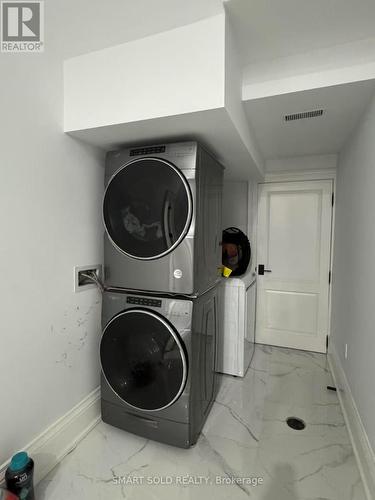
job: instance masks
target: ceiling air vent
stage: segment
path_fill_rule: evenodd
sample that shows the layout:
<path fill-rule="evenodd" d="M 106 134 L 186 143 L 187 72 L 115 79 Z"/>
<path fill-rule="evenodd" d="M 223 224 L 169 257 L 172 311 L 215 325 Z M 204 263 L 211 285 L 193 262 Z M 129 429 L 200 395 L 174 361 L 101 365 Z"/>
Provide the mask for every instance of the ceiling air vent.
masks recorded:
<path fill-rule="evenodd" d="M 284 116 L 284 121 L 288 122 L 298 120 L 312 118 L 322 116 L 324 111 L 323 109 L 317 109 L 319 110 L 314 110 L 306 111 L 298 113 L 290 114 Z"/>

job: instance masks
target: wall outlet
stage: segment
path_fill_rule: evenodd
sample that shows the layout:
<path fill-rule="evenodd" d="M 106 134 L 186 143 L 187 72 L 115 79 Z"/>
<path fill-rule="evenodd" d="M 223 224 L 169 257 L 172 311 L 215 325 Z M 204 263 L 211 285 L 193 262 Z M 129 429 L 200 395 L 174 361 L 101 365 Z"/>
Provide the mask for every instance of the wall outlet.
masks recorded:
<path fill-rule="evenodd" d="M 348 359 L 348 345 L 346 342 L 345 347 L 345 354 L 344 352 L 345 359 Z"/>
<path fill-rule="evenodd" d="M 96 288 L 96 284 L 88 279 L 82 274 L 88 271 L 95 272 L 97 276 L 101 281 L 102 277 L 102 267 L 101 263 L 96 265 L 78 266 L 74 267 L 74 292 L 78 292 L 92 288 Z"/>

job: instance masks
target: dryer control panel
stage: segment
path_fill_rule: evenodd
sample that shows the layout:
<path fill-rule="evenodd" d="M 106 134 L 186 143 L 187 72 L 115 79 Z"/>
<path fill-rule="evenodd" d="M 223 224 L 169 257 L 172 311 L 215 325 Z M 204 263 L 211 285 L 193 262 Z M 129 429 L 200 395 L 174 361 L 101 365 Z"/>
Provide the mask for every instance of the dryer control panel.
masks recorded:
<path fill-rule="evenodd" d="M 126 300 L 126 302 L 130 304 L 137 305 L 152 307 L 161 307 L 162 305 L 162 300 L 149 298 L 140 296 L 128 296 Z"/>

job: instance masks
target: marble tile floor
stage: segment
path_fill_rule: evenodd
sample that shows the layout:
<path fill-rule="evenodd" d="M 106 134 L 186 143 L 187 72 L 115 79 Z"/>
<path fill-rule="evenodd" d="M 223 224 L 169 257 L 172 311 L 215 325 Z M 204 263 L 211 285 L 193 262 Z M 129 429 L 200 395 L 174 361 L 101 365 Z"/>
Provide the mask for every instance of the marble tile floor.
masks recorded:
<path fill-rule="evenodd" d="M 135 436 L 102 423 L 98 424 L 87 436 L 36 488 L 37 500 L 139 500 L 198 499 L 311 500 L 365 500 L 365 494 L 336 393 L 327 390 L 326 385 L 333 384 L 325 355 L 266 346 L 257 346 L 252 363 L 244 379 L 223 376 L 221 389 L 197 444 L 189 450 L 178 449 Z M 306 423 L 306 429 L 299 431 L 290 429 L 284 421 L 289 416 L 301 417 Z"/>

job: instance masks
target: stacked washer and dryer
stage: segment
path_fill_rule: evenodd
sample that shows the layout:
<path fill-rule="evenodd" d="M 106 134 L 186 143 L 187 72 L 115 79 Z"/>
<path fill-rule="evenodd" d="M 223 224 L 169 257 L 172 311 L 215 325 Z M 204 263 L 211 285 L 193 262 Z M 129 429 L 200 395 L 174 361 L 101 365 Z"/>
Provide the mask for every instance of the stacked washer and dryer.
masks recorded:
<path fill-rule="evenodd" d="M 102 314 L 103 332 L 100 347 L 102 420 L 107 423 L 142 436 L 180 447 L 190 447 L 196 441 L 218 391 L 217 358 L 217 339 L 219 323 L 218 291 L 221 273 L 221 211 L 223 168 L 204 148 L 194 141 L 114 151 L 107 154 L 105 176 L 105 194 L 103 204 L 103 218 L 106 231 L 104 243 L 105 285 Z"/>

